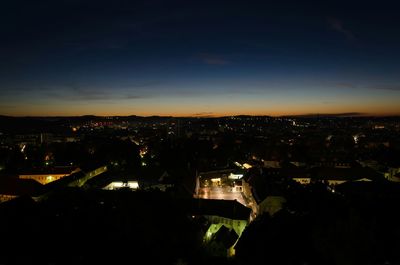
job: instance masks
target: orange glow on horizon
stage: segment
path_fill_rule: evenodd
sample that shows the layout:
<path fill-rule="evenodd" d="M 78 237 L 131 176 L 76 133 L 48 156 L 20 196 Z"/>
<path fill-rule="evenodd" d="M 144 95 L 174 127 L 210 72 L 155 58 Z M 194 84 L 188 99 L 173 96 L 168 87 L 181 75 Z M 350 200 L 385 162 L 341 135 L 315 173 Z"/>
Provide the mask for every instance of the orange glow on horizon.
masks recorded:
<path fill-rule="evenodd" d="M 35 113 L 19 114 L 10 113 L 2 114 L 6 116 L 23 117 L 57 117 L 80 116 L 97 116 L 101 117 L 112 116 L 139 116 L 148 117 L 152 116 L 179 117 L 215 117 L 236 116 L 240 115 L 259 116 L 269 116 L 273 117 L 290 116 L 315 115 L 332 115 L 349 114 L 349 116 L 400 116 L 400 112 L 368 112 L 348 111 L 332 112 L 326 111 L 304 112 L 299 111 L 293 112 L 264 112 L 260 111 L 244 112 L 232 112 L 218 112 L 206 113 L 202 114 L 178 112 L 163 112 L 159 113 L 155 112 L 138 112 L 134 113 L 128 112 L 94 112 L 80 113 L 76 112 L 60 113 L 52 113 L 48 112 L 44 113 L 40 112 Z"/>
<path fill-rule="evenodd" d="M 260 100 L 243 102 L 237 100 L 230 102 L 225 101 L 208 103 L 200 100 L 198 101 L 168 102 L 160 101 L 142 102 L 135 104 L 124 102 L 120 104 L 67 104 L 31 105 L 25 106 L 21 104 L 20 106 L 10 109 L 0 107 L 0 115 L 17 116 L 81 116 L 85 115 L 108 116 L 128 116 L 132 115 L 143 116 L 163 116 L 186 117 L 215 117 L 241 115 L 266 116 L 314 115 L 353 113 L 363 116 L 396 116 L 400 115 L 400 109 L 397 102 L 361 102 L 351 103 L 345 102 L 339 105 L 333 104 L 324 105 L 317 102 L 300 102 L 280 104 L 279 102 L 266 102 L 261 99 Z"/>

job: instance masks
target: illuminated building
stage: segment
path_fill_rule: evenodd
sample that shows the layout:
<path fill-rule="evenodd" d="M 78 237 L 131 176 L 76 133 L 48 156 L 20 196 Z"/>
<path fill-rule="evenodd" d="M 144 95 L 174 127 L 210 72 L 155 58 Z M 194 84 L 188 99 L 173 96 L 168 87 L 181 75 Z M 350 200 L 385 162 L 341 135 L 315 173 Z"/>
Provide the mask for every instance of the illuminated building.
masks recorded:
<path fill-rule="evenodd" d="M 116 181 L 112 182 L 102 189 L 109 190 L 117 190 L 123 188 L 128 188 L 132 190 L 137 190 L 139 187 L 139 183 L 136 181 L 125 181 L 127 182 L 119 181 Z"/>
<path fill-rule="evenodd" d="M 43 186 L 36 181 L 31 179 L 16 179 L 12 179 L 2 180 L 0 183 L 0 203 L 11 200 L 18 197 L 23 196 L 25 195 L 30 196 L 40 191 Z"/>
<path fill-rule="evenodd" d="M 251 209 L 244 206 L 236 201 L 228 200 L 216 200 L 194 199 L 192 209 L 193 217 L 195 218 L 200 216 L 205 217 L 208 223 L 208 228 L 204 236 L 203 241 L 206 246 L 215 246 L 216 243 L 221 243 L 225 247 L 224 256 L 235 256 L 235 246 L 243 232 L 249 221 Z M 218 242 L 222 233 L 230 238 L 229 243 L 225 242 Z"/>
<path fill-rule="evenodd" d="M 36 201 L 46 200 L 49 196 L 61 188 L 70 187 L 81 187 L 86 184 L 86 182 L 95 177 L 107 171 L 107 166 L 102 165 L 102 166 L 97 165 L 93 166 L 85 166 L 78 169 L 73 173 L 62 178 L 56 181 L 51 182 L 44 186 L 40 193 L 36 193 L 34 197 L 31 197 Z"/>
<path fill-rule="evenodd" d="M 44 185 L 54 181 L 58 180 L 76 172 L 80 170 L 79 169 L 74 167 L 55 167 L 57 168 L 52 168 L 44 170 L 38 171 L 33 170 L 29 172 L 30 171 L 20 173 L 19 176 L 20 179 L 31 179 L 36 181 Z"/>
<path fill-rule="evenodd" d="M 81 171 L 78 171 L 64 179 L 68 182 L 67 186 L 72 187 L 81 187 L 89 180 L 107 171 L 108 170 L 107 166 L 103 165 L 88 165 L 90 166 L 86 166 L 80 167 Z"/>
<path fill-rule="evenodd" d="M 263 160 L 264 166 L 264 167 L 269 168 L 280 168 L 281 166 L 280 167 L 280 163 L 279 161 L 265 160 L 264 162 Z"/>
<path fill-rule="evenodd" d="M 384 173 L 385 178 L 390 181 L 395 182 L 400 182 L 400 165 L 391 165 L 387 167 L 386 167 L 382 170 Z"/>
<path fill-rule="evenodd" d="M 335 168 L 321 167 L 318 167 L 310 169 L 310 177 L 311 181 L 320 181 L 324 182 L 330 186 L 334 186 L 340 184 L 350 181 L 370 181 L 375 180 L 380 178 L 380 175 L 375 171 L 369 168 L 360 167 L 356 168 Z"/>
<path fill-rule="evenodd" d="M 225 170 L 219 170 L 215 171 L 203 172 L 199 173 L 196 179 L 196 186 L 194 196 L 196 198 L 208 199 L 227 200 L 236 200 L 245 206 L 248 206 L 242 195 L 242 184 L 241 180 L 243 176 L 242 170 L 227 169 Z"/>
<path fill-rule="evenodd" d="M 311 169 L 299 168 L 260 168 L 251 171 L 242 178 L 243 186 L 243 194 L 252 210 L 252 218 L 267 212 L 272 216 L 283 207 L 286 201 L 284 196 L 287 183 L 294 181 L 304 185 L 320 182 L 326 184 L 333 193 L 335 191 L 334 186 L 348 182 L 367 182 L 382 178 L 378 173 L 371 169 L 361 167 L 353 168 L 316 167 Z"/>

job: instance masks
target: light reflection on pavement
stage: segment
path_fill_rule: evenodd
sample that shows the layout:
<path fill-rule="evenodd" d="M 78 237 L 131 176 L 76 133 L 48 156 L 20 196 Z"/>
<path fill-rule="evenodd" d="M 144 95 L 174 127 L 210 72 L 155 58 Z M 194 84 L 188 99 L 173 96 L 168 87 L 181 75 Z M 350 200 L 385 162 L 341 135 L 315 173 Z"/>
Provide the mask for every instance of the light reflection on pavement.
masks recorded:
<path fill-rule="evenodd" d="M 215 186 L 211 187 L 201 187 L 198 194 L 197 198 L 205 199 L 209 199 L 230 200 L 236 200 L 240 203 L 247 207 L 249 207 L 249 206 L 246 202 L 242 194 L 242 192 L 233 190 L 233 188 L 229 186 Z"/>

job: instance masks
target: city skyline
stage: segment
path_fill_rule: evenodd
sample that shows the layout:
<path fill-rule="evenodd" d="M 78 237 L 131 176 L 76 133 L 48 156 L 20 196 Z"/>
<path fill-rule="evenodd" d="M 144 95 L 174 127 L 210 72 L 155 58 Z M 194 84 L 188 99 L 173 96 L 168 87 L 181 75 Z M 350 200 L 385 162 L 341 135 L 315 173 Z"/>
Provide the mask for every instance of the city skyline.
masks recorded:
<path fill-rule="evenodd" d="M 8 1 L 2 11 L 0 32 L 4 39 L 0 46 L 0 115 L 21 116 L 137 115 L 142 116 L 160 115 L 165 116 L 292 115 L 349 113 L 359 113 L 363 115 L 400 115 L 400 83 L 399 70 L 400 20 L 396 12 L 397 4 L 384 1 L 379 4 L 337 1 L 314 3 L 288 1 L 284 3 L 255 2 L 247 5 L 233 1 L 191 3 L 180 1 L 116 1 L 110 4 L 106 1 L 72 1 L 32 3 L 28 1 Z"/>

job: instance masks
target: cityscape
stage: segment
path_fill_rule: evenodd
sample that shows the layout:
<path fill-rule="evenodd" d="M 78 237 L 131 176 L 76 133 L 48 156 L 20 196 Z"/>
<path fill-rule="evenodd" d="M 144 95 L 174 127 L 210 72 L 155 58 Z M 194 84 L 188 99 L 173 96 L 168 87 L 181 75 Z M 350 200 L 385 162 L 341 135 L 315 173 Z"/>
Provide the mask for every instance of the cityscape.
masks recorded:
<path fill-rule="evenodd" d="M 18 118 L 2 116 L 1 121 L 0 207 L 2 232 L 1 261 L 5 264 L 24 263 L 64 264 L 108 261 L 119 264 L 130 260 L 132 254 L 139 260 L 154 264 L 202 264 L 206 263 L 261 264 L 266 260 L 272 264 L 396 264 L 399 260 L 399 218 L 396 212 L 399 200 L 400 170 L 400 118 L 346 117 L 324 116 L 302 117 L 234 116 L 218 118 L 131 117 L 100 117 L 92 116 L 52 118 Z M 98 255 L 98 251 L 122 255 Z M 83 251 L 71 252 L 71 245 Z M 13 252 L 17 246 L 20 252 L 17 257 Z"/>
<path fill-rule="evenodd" d="M 400 265 L 400 74 L 400 27 L 399 4 L 392 2 L 325 1 L 321 2 L 297 1 L 178 1 L 72 0 L 50 1 L 6 0 L 0 11 L 0 191 L 0 265 L 46 264 L 51 265 L 81 264 L 262 265 Z"/>

